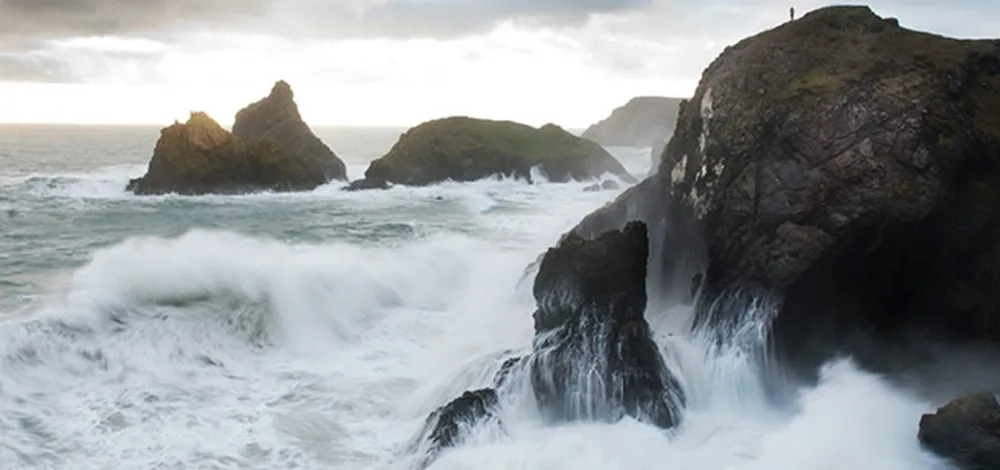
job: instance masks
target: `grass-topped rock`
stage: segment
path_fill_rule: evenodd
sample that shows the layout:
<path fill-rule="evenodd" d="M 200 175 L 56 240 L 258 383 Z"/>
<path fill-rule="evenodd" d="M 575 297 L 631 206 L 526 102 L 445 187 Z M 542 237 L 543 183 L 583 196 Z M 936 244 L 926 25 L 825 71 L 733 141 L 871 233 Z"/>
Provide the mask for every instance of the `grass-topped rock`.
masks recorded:
<path fill-rule="evenodd" d="M 334 179 L 345 179 L 344 164 L 315 136 L 301 119 L 290 88 L 286 82 L 279 81 L 267 97 L 243 109 L 237 115 L 232 134 L 203 112 L 193 112 L 186 123 L 177 122 L 162 130 L 146 174 L 129 182 L 126 190 L 142 195 L 174 193 L 189 195 L 206 194 L 234 194 L 264 191 L 300 191 L 313 189 Z"/>
<path fill-rule="evenodd" d="M 529 180 L 532 167 L 539 167 L 551 181 L 562 182 L 595 178 L 605 173 L 612 173 L 629 182 L 636 181 L 625 168 L 597 143 L 577 137 L 557 126 L 550 124 L 537 128 L 513 122 L 476 119 L 467 117 L 452 117 L 426 122 L 407 131 L 386 155 L 372 162 L 365 174 L 365 179 L 417 186 L 432 184 L 447 180 L 460 181 L 472 181 L 496 175 L 512 176 Z"/>

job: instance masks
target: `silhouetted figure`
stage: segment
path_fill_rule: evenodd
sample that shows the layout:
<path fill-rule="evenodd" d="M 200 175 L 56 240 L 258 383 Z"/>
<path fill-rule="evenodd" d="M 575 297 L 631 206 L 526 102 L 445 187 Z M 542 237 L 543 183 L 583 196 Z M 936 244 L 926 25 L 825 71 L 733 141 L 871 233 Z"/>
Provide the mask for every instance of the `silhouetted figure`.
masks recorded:
<path fill-rule="evenodd" d="M 790 15 L 790 20 L 793 21 L 795 20 L 795 11 L 794 6 L 791 6 L 789 11 Z"/>

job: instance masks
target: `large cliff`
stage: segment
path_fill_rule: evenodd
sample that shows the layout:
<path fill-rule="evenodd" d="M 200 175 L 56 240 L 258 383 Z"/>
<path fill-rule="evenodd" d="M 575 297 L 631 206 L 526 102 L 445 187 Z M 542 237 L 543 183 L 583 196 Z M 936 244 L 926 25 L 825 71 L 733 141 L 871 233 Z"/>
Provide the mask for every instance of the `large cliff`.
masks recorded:
<path fill-rule="evenodd" d="M 704 72 L 694 97 L 681 108 L 675 133 L 663 153 L 658 172 L 583 220 L 574 231 L 590 236 L 640 218 L 649 224 L 652 237 L 650 282 L 665 303 L 683 302 L 692 288 L 700 288 L 698 324 L 719 327 L 739 320 L 747 309 L 719 307 L 739 305 L 750 297 L 767 300 L 775 315 L 769 336 L 774 353 L 790 368 L 806 372 L 835 354 L 850 353 L 863 365 L 880 371 L 930 341 L 1000 346 L 1000 120 L 1000 41 L 952 39 L 901 28 L 896 20 L 880 18 L 866 7 L 839 6 L 820 9 L 727 48 Z M 889 354 L 889 344 L 904 352 Z"/>

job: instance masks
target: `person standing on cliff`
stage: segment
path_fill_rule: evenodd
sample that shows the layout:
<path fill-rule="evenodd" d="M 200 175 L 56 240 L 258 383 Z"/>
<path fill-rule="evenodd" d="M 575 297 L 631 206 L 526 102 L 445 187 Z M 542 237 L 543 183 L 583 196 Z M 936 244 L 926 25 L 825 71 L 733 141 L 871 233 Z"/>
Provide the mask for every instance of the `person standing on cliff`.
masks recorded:
<path fill-rule="evenodd" d="M 791 6 L 789 11 L 790 15 L 790 20 L 793 21 L 795 20 L 795 11 L 794 6 Z"/>

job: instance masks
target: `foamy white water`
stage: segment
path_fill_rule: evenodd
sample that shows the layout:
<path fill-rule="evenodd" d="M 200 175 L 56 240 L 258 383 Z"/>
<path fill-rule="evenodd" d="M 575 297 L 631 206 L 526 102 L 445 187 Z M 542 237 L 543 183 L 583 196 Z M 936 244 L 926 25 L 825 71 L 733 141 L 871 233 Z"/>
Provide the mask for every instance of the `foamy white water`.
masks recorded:
<path fill-rule="evenodd" d="M 404 469 L 413 463 L 404 450 L 429 412 L 467 390 L 488 384 L 503 358 L 530 347 L 534 304 L 524 268 L 586 213 L 614 197 L 616 192 L 583 192 L 584 183 L 531 185 L 503 180 L 343 194 L 334 184 L 305 194 L 137 198 L 122 191 L 126 179 L 142 172 L 140 163 L 102 161 L 90 169 L 29 168 L 0 179 L 0 204 L 16 213 L 0 221 L 1 295 L 0 361 L 0 468 L 107 469 L 276 468 Z M 504 430 L 487 426 L 471 430 L 466 444 L 442 453 L 432 469 L 920 470 L 949 468 L 919 448 L 915 437 L 920 414 L 933 408 L 843 360 L 829 365 L 819 386 L 801 390 L 794 407 L 769 404 L 751 355 L 739 349 L 717 349 L 676 329 L 691 312 L 647 312 L 669 363 L 684 387 L 690 402 L 679 429 L 664 431 L 629 420 L 614 424 L 542 425 L 523 386 L 502 397 Z M 647 149 L 614 149 L 625 164 L 640 176 L 648 167 Z M 365 168 L 359 156 L 349 167 L 355 177 Z"/>

